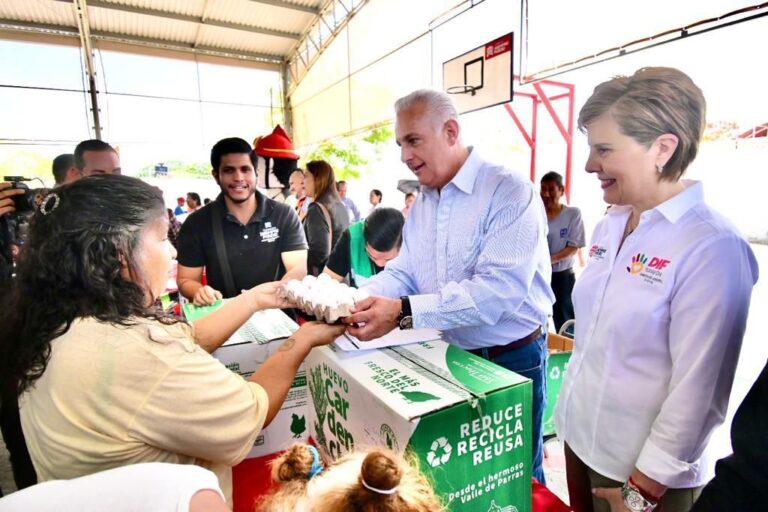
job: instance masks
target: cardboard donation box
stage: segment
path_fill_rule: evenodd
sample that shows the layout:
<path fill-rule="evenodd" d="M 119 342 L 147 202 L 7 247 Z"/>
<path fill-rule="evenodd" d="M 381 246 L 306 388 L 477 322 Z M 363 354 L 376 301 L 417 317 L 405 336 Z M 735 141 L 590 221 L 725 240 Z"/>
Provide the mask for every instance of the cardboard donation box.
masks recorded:
<path fill-rule="evenodd" d="M 298 325 L 279 309 L 271 309 L 257 312 L 226 342 L 212 354 L 228 368 L 247 379 L 279 348 L 283 341 L 298 329 Z M 295 377 L 282 407 L 269 426 L 261 430 L 255 441 L 254 446 L 246 458 L 262 457 L 285 449 L 295 442 L 308 442 L 308 392 L 305 366 L 302 365 Z M 200 308 L 185 304 L 184 311 L 188 318 L 199 318 L 221 306 L 217 305 Z"/>
<path fill-rule="evenodd" d="M 531 508 L 531 412 L 532 388 L 529 380 L 440 340 L 360 352 L 344 352 L 332 346 L 313 349 L 306 361 L 312 405 L 310 409 L 310 434 L 326 458 L 335 459 L 357 449 L 385 446 L 399 453 L 410 453 L 416 456 L 422 470 L 434 484 L 436 490 L 451 511 L 494 512 L 529 512 Z"/>
<path fill-rule="evenodd" d="M 304 364 L 302 365 L 294 378 L 291 387 L 279 412 L 268 426 L 262 429 L 254 442 L 254 446 L 246 458 L 259 457 L 281 451 L 289 447 L 295 442 L 307 442 L 309 435 L 307 422 L 308 418 L 308 396 L 307 381 Z M 247 379 L 270 355 L 278 349 L 283 339 L 266 342 L 250 342 L 223 346 L 213 353 L 224 365 Z"/>
<path fill-rule="evenodd" d="M 542 432 L 544 436 L 550 436 L 555 434 L 554 417 L 554 412 L 567 367 L 573 351 L 573 340 L 565 336 L 549 333 L 547 337 L 548 343 L 548 349 L 547 376 L 546 380 L 547 388 L 547 406 L 543 418 L 543 428 Z"/>

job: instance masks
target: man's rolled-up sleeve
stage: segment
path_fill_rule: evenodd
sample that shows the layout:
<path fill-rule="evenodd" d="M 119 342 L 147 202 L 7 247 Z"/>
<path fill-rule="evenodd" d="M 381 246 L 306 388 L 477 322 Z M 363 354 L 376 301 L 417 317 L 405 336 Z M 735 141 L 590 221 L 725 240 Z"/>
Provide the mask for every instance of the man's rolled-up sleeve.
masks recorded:
<path fill-rule="evenodd" d="M 296 212 L 291 208 L 286 207 L 287 211 L 283 219 L 283 224 L 281 228 L 281 252 L 287 252 L 299 250 L 306 250 L 308 247 L 306 237 L 303 228 Z"/>
<path fill-rule="evenodd" d="M 585 246 L 585 230 L 580 210 L 575 208 L 575 212 L 569 224 L 568 233 L 567 246 L 581 248 Z"/>

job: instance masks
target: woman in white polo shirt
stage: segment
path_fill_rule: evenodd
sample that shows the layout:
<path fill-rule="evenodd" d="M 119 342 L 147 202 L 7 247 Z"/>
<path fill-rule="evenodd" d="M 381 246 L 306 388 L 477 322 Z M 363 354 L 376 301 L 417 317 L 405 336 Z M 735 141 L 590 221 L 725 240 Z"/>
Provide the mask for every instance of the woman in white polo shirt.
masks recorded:
<path fill-rule="evenodd" d="M 630 77 L 619 77 L 598 86 L 579 114 L 578 125 L 587 135 L 591 151 L 585 169 L 599 180 L 606 202 L 613 205 L 595 230 L 589 250 L 589 262 L 572 292 L 576 319 L 575 348 L 556 410 L 556 431 L 565 442 L 569 492 L 574 511 L 651 511 L 661 502 L 665 512 L 689 511 L 701 488 L 713 474 L 713 461 L 706 458 L 706 448 L 711 434 L 724 418 L 745 327 L 752 288 L 758 277 L 757 265 L 749 245 L 729 222 L 704 203 L 702 183 L 679 179 L 696 155 L 705 124 L 705 100 L 699 88 L 684 73 L 672 68 L 643 68 Z"/>

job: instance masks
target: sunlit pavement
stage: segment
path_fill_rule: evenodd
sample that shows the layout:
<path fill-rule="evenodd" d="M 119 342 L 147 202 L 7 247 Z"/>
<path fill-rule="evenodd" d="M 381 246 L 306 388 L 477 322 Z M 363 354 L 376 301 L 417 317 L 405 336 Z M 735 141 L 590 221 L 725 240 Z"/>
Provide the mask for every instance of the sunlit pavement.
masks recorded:
<path fill-rule="evenodd" d="M 562 442 L 558 438 L 553 438 L 545 443 L 544 473 L 547 480 L 547 488 L 555 494 L 566 503 L 568 503 L 568 495 L 566 479 L 564 451 Z"/>

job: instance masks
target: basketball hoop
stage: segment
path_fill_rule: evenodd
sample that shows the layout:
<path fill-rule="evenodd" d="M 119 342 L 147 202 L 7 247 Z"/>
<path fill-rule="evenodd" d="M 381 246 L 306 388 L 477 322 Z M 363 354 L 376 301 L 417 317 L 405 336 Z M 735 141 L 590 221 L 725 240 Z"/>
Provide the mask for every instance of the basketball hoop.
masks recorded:
<path fill-rule="evenodd" d="M 464 84 L 466 85 L 453 86 L 448 88 L 446 91 L 449 94 L 469 94 L 475 97 L 476 91 L 480 88 L 475 86 Z"/>
<path fill-rule="evenodd" d="M 513 95 L 512 86 L 513 80 L 512 47 L 513 35 L 509 33 L 490 42 L 443 62 L 442 90 L 451 95 L 458 113 L 462 114 L 512 102 Z"/>

